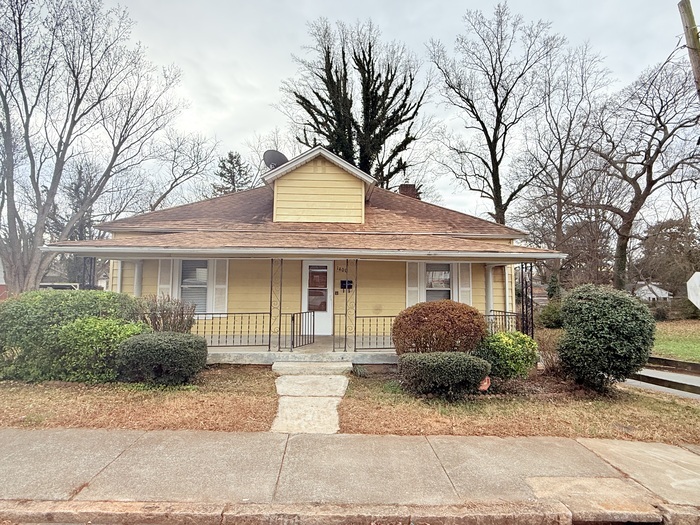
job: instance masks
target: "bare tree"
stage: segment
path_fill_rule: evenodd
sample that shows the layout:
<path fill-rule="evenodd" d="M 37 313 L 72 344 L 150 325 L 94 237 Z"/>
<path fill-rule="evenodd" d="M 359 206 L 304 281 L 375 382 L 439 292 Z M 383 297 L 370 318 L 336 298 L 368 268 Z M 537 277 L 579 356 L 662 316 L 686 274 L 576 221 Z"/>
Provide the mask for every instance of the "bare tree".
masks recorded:
<path fill-rule="evenodd" d="M 131 22 L 124 10 L 105 10 L 99 0 L 7 0 L 0 5 L 0 136 L 2 140 L 1 171 L 2 198 L 0 248 L 9 290 L 15 292 L 36 288 L 54 256 L 40 250 L 45 240 L 65 240 L 113 179 L 131 170 L 149 156 L 153 139 L 175 116 L 179 108 L 171 93 L 179 78 L 179 72 L 171 68 L 159 70 L 146 60 L 142 48 L 129 43 Z M 57 203 L 57 195 L 65 181 L 67 164 L 88 157 L 99 163 L 99 173 L 81 205 L 72 212 L 61 231 L 49 232 L 46 224 Z"/>
<path fill-rule="evenodd" d="M 602 58 L 596 54 L 586 44 L 575 48 L 568 48 L 547 57 L 546 65 L 541 74 L 541 84 L 543 104 L 534 112 L 536 123 L 527 126 L 525 154 L 513 166 L 533 179 L 531 183 L 523 192 L 522 198 L 516 212 L 517 221 L 524 224 L 526 229 L 536 236 L 537 245 L 569 253 L 571 246 L 566 233 L 578 236 L 584 231 L 577 227 L 566 227 L 573 224 L 584 224 L 593 218 L 572 203 L 572 195 L 574 191 L 574 180 L 587 170 L 586 162 L 590 154 L 582 145 L 586 143 L 591 132 L 590 125 L 595 109 L 609 83 L 608 71 L 602 66 Z M 547 280 L 560 281 L 559 271 L 569 263 L 574 264 L 572 253 L 568 261 L 557 260 L 545 263 Z"/>
<path fill-rule="evenodd" d="M 481 11 L 468 11 L 464 18 L 466 33 L 457 38 L 455 49 L 457 58 L 450 58 L 443 44 L 438 41 L 431 41 L 429 48 L 430 55 L 440 74 L 443 95 L 448 104 L 457 108 L 466 133 L 462 136 L 447 135 L 444 141 L 447 151 L 445 166 L 471 190 L 492 201 L 494 209 L 492 216 L 498 223 L 505 224 L 507 209 L 532 180 L 533 174 L 522 176 L 514 172 L 509 179 L 504 173 L 509 160 L 513 158 L 513 135 L 543 102 L 540 77 L 549 60 L 564 44 L 564 38 L 549 32 L 550 24 L 541 21 L 527 25 L 521 16 L 513 15 L 506 4 L 497 4 L 492 18 L 486 18 Z"/>
<path fill-rule="evenodd" d="M 217 142 L 198 133 L 182 134 L 173 130 L 167 130 L 165 143 L 161 146 L 155 162 L 159 167 L 151 188 L 151 197 L 149 205 L 149 211 L 154 211 L 160 208 L 167 202 L 171 202 L 175 192 L 185 190 L 187 186 L 195 183 L 210 172 L 216 161 Z M 186 197 L 182 201 L 193 200 Z"/>
<path fill-rule="evenodd" d="M 406 159 L 411 147 L 419 137 L 422 126 L 418 116 L 425 100 L 428 84 L 421 86 L 418 77 L 419 65 L 404 45 L 394 42 L 384 43 L 376 26 L 370 21 L 350 27 L 338 22 L 335 30 L 326 19 L 319 19 L 308 26 L 314 43 L 310 48 L 311 59 L 295 58 L 301 69 L 300 77 L 286 82 L 282 87 L 288 98 L 282 109 L 299 127 L 298 141 L 310 147 L 319 143 L 376 179 L 378 186 L 388 188 L 393 177 L 411 167 Z"/>
<path fill-rule="evenodd" d="M 636 220 L 651 197 L 675 186 L 696 183 L 699 179 L 700 148 L 697 139 L 697 127 L 700 120 L 700 107 L 696 95 L 691 71 L 686 61 L 670 59 L 662 64 L 644 71 L 634 83 L 609 98 L 597 114 L 593 124 L 597 137 L 590 147 L 591 152 L 599 159 L 599 163 L 589 175 L 590 185 L 605 186 L 610 190 L 601 194 L 600 202 L 594 203 L 588 200 L 578 203 L 581 207 L 602 209 L 617 216 L 614 278 L 613 285 L 620 290 L 626 285 L 627 276 L 628 251 Z"/>

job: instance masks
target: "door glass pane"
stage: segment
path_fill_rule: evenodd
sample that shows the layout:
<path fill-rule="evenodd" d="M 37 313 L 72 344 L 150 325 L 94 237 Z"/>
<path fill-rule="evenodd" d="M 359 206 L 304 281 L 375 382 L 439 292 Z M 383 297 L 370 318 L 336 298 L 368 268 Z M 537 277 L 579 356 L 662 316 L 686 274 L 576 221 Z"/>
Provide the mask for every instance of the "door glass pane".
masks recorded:
<path fill-rule="evenodd" d="M 308 311 L 325 312 L 327 309 L 327 290 L 315 289 L 308 289 Z"/>
<path fill-rule="evenodd" d="M 327 288 L 327 266 L 310 265 L 309 267 L 309 271 L 308 288 L 321 288 L 323 289 Z"/>
<path fill-rule="evenodd" d="M 328 278 L 328 270 L 326 265 L 310 265 L 308 275 L 308 311 L 324 312 L 327 310 Z"/>

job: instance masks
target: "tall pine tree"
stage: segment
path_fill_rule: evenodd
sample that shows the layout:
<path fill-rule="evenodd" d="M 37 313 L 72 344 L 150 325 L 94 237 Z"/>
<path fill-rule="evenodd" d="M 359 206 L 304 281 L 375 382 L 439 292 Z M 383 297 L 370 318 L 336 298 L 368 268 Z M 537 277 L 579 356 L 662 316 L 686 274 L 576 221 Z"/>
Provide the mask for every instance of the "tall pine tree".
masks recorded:
<path fill-rule="evenodd" d="M 374 177 L 379 187 L 390 188 L 393 178 L 407 167 L 406 156 L 411 145 L 417 140 L 416 121 L 425 98 L 427 86 L 418 86 L 417 76 L 418 66 L 404 46 L 393 42 L 387 44 L 380 41 L 380 33 L 371 21 L 349 28 L 339 22 L 334 29 L 326 19 L 320 19 L 310 24 L 310 34 L 314 42 L 311 59 L 296 58 L 302 70 L 300 78 L 287 81 L 282 88 L 288 96 L 287 111 L 300 128 L 297 140 L 308 147 L 320 144 L 350 163 Z"/>
<path fill-rule="evenodd" d="M 212 183 L 214 195 L 223 195 L 249 189 L 253 187 L 253 182 L 252 169 L 249 164 L 244 161 L 238 152 L 229 151 L 226 157 L 219 158 L 218 168 L 215 174 L 219 179 L 219 183 Z"/>

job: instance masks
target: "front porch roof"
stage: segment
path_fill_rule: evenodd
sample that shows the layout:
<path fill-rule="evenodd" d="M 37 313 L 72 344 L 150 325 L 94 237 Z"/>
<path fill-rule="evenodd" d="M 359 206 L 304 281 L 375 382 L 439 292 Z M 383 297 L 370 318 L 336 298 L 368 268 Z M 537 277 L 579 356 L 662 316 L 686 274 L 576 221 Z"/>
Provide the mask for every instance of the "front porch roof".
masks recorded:
<path fill-rule="evenodd" d="M 416 258 L 475 260 L 506 262 L 521 262 L 565 257 L 563 253 L 516 245 L 463 238 L 453 235 L 354 233 L 330 232 L 286 232 L 216 231 L 165 233 L 153 235 L 131 235 L 123 238 L 88 241 L 65 241 L 45 247 L 47 251 L 118 259 L 141 258 L 198 257 L 252 257 L 267 258 L 271 257 L 407 259 Z"/>

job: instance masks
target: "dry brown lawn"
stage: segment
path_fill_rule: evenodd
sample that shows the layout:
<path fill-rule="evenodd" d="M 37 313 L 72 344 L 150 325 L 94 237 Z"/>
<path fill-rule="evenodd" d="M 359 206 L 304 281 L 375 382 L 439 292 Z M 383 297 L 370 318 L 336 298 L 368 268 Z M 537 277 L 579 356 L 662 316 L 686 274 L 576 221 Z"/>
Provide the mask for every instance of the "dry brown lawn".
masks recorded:
<path fill-rule="evenodd" d="M 700 402 L 619 385 L 609 397 L 589 393 L 555 379 L 539 381 L 541 393 L 531 386 L 532 391 L 526 395 L 477 396 L 469 400 L 451 404 L 437 400 L 416 398 L 402 392 L 394 379 L 388 377 L 352 378 L 348 391 L 340 406 L 341 433 L 413 435 L 528 436 L 586 437 L 665 442 L 673 444 L 688 443 L 700 443 Z"/>
<path fill-rule="evenodd" d="M 200 374 L 192 385 L 182 387 L 158 388 L 121 384 L 93 385 L 54 382 L 31 384 L 10 381 L 0 382 L 0 427 L 48 428 L 53 427 L 110 428 L 148 430 L 177 429 L 231 431 L 269 431 L 277 409 L 277 397 L 274 384 L 274 375 L 269 368 L 255 367 L 217 366 L 209 368 Z"/>

